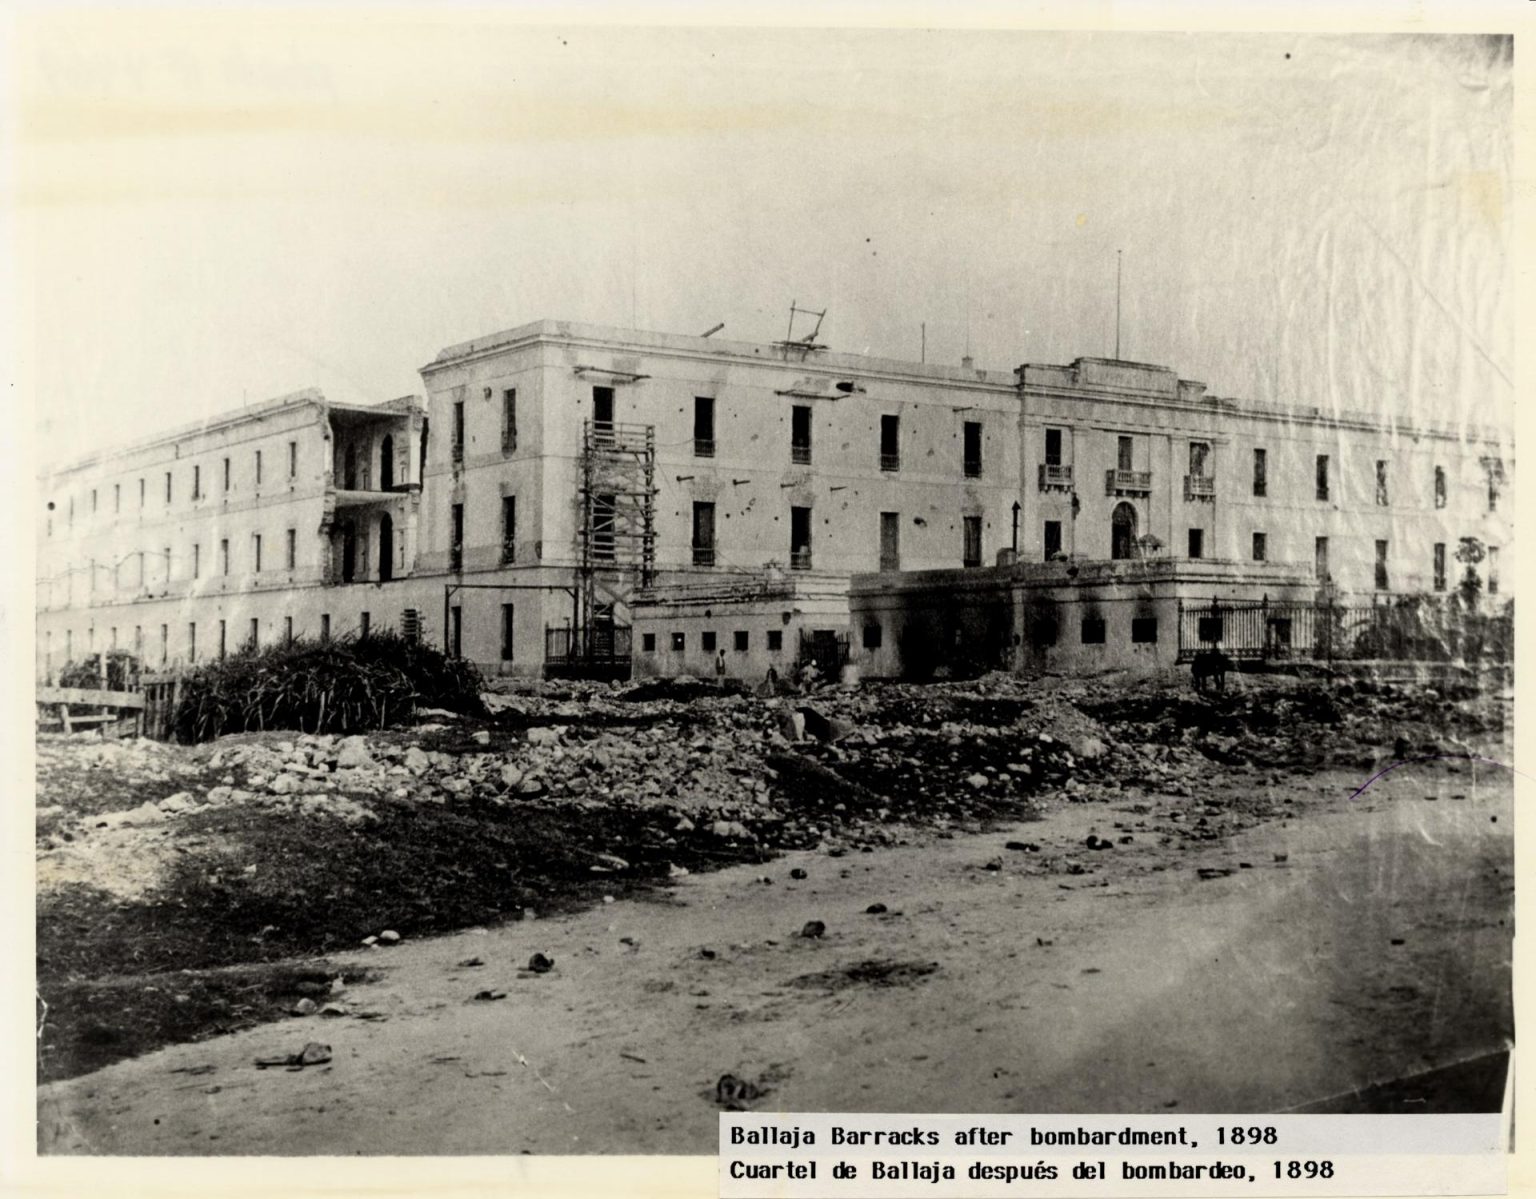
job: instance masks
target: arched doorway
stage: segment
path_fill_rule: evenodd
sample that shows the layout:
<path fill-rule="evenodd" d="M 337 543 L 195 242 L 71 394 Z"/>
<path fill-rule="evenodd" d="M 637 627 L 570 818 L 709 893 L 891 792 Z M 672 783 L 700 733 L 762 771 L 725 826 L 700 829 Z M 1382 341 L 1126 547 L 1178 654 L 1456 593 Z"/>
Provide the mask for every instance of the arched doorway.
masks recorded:
<path fill-rule="evenodd" d="M 393 532 L 391 516 L 387 512 L 379 517 L 379 546 L 378 579 L 382 582 L 390 581 L 393 576 Z"/>
<path fill-rule="evenodd" d="M 1121 502 L 1116 505 L 1112 513 L 1112 538 L 1111 555 L 1112 559 L 1129 559 L 1134 557 L 1137 534 L 1137 518 L 1135 510 L 1132 505 L 1126 502 Z"/>
<path fill-rule="evenodd" d="M 380 470 L 380 489 L 387 491 L 392 489 L 394 484 L 394 449 L 392 435 L 385 435 L 382 440 L 381 447 Z"/>

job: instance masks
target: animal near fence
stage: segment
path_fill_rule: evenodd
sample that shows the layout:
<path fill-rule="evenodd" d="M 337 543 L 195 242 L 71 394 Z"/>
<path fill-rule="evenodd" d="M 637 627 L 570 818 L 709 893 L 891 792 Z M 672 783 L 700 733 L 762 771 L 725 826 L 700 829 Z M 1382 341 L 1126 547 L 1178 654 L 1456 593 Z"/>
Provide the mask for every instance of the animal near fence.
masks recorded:
<path fill-rule="evenodd" d="M 1422 596 L 1403 596 L 1387 604 L 1343 605 L 1327 602 L 1211 601 L 1207 603 L 1178 603 L 1178 662 L 1187 663 L 1203 652 L 1219 651 L 1235 662 L 1336 661 L 1379 659 L 1450 662 L 1506 657 L 1510 650 L 1512 613 L 1481 614 L 1448 601 Z"/>

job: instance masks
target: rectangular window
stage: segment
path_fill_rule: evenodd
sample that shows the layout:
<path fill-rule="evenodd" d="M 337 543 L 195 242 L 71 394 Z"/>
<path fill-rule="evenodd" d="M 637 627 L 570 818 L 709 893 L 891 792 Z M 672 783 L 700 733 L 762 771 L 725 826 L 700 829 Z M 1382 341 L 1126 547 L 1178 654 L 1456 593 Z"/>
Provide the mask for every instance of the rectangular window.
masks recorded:
<path fill-rule="evenodd" d="M 749 632 L 746 630 L 736 630 L 733 634 L 733 650 L 736 652 L 747 652 L 749 649 Z"/>
<path fill-rule="evenodd" d="M 144 508 L 146 504 L 146 481 L 143 477 L 138 480 L 139 486 L 140 509 Z"/>
<path fill-rule="evenodd" d="M 229 573 L 230 564 L 229 555 L 229 543 L 228 539 L 221 539 L 219 551 L 220 559 L 220 574 L 226 577 Z"/>
<path fill-rule="evenodd" d="M 717 650 L 717 637 L 715 631 L 704 631 L 701 635 L 701 648 L 703 652 L 712 654 Z"/>
<path fill-rule="evenodd" d="M 1133 617 L 1131 623 L 1131 639 L 1133 643 L 1142 644 L 1155 644 L 1158 639 L 1158 621 L 1156 617 Z"/>
<path fill-rule="evenodd" d="M 143 635 L 142 626 L 135 626 L 134 634 L 133 651 L 136 658 L 142 658 L 143 654 Z"/>
<path fill-rule="evenodd" d="M 516 558 L 517 519 L 517 500 L 515 495 L 502 496 L 501 511 L 501 563 L 513 563 Z"/>
<path fill-rule="evenodd" d="M 1389 586 L 1388 561 L 1388 550 L 1389 544 L 1387 540 L 1375 540 L 1375 588 L 1379 590 L 1387 590 Z"/>
<path fill-rule="evenodd" d="M 792 463 L 807 465 L 812 462 L 812 437 L 811 410 L 810 406 L 793 406 L 791 414 L 791 453 Z"/>
<path fill-rule="evenodd" d="M 97 489 L 93 488 L 91 491 L 91 511 L 94 516 L 98 509 L 98 494 Z"/>
<path fill-rule="evenodd" d="M 642 636 L 642 651 L 648 653 L 654 653 L 656 650 L 656 633 L 644 633 Z"/>
<path fill-rule="evenodd" d="M 290 441 L 288 444 L 288 475 L 289 479 L 296 479 L 298 474 L 298 441 Z"/>
<path fill-rule="evenodd" d="M 254 454 L 254 476 L 256 485 L 260 485 L 263 480 L 263 452 L 257 449 Z"/>
<path fill-rule="evenodd" d="M 1375 474 L 1375 503 L 1380 506 L 1387 506 L 1389 502 L 1388 495 L 1388 460 L 1377 460 Z"/>
<path fill-rule="evenodd" d="M 164 478 L 165 486 L 165 501 L 167 505 L 171 504 L 173 497 L 173 476 L 171 472 L 165 472 Z"/>
<path fill-rule="evenodd" d="M 504 455 L 516 451 L 518 443 L 517 424 L 517 393 L 515 387 L 503 390 L 502 421 L 502 447 Z"/>
<path fill-rule="evenodd" d="M 790 512 L 791 516 L 790 545 L 791 568 L 797 570 L 810 570 L 812 562 L 811 525 L 812 508 L 792 506 Z"/>
<path fill-rule="evenodd" d="M 501 637 L 500 656 L 502 661 L 514 661 L 515 631 L 515 605 L 510 603 L 502 603 L 501 608 Z"/>
<path fill-rule="evenodd" d="M 221 661 L 227 656 L 227 621 L 220 619 L 219 624 L 218 656 Z"/>
<path fill-rule="evenodd" d="M 694 456 L 699 457 L 713 457 L 715 453 L 715 402 L 713 398 L 695 396 L 694 401 Z"/>
<path fill-rule="evenodd" d="M 980 567 L 983 563 L 982 537 L 983 519 L 979 514 L 962 517 L 963 547 L 963 566 L 967 568 Z"/>
<path fill-rule="evenodd" d="M 1267 561 L 1267 533 L 1255 531 L 1252 535 L 1252 556 L 1254 561 Z"/>
<path fill-rule="evenodd" d="M 224 457 L 222 463 L 223 492 L 228 493 L 231 489 L 231 459 L 228 457 Z"/>
<path fill-rule="evenodd" d="M 899 429 L 901 419 L 896 415 L 881 415 L 880 420 L 880 470 L 885 471 L 898 471 L 900 466 Z"/>
<path fill-rule="evenodd" d="M 370 635 L 371 629 L 371 613 L 368 611 L 361 611 L 359 619 L 359 634 L 361 638 L 366 638 Z"/>
<path fill-rule="evenodd" d="M 1438 591 L 1446 590 L 1447 581 L 1446 568 L 1446 543 L 1435 543 L 1433 547 L 1433 590 Z"/>
<path fill-rule="evenodd" d="M 252 555 L 253 571 L 258 574 L 263 570 L 262 555 L 262 535 L 258 534 L 252 534 Z"/>
<path fill-rule="evenodd" d="M 328 643 L 330 639 L 331 629 L 331 618 L 329 613 L 322 613 L 320 619 L 320 639 L 321 643 Z"/>
<path fill-rule="evenodd" d="M 1314 552 L 1314 573 L 1318 579 L 1326 581 L 1329 577 L 1329 553 L 1328 538 L 1324 536 L 1315 537 Z"/>
<path fill-rule="evenodd" d="M 1208 443 L 1200 442 L 1190 442 L 1189 447 L 1189 472 L 1191 476 L 1202 479 L 1207 477 L 1207 471 L 1210 447 Z"/>
<path fill-rule="evenodd" d="M 192 492 L 192 499 L 195 501 L 202 498 L 200 465 L 193 465 Z M 94 504 L 94 492 L 93 494 L 93 506 Z"/>
<path fill-rule="evenodd" d="M 1044 560 L 1049 561 L 1062 551 L 1062 522 L 1051 520 L 1044 522 L 1043 540 L 1044 544 Z"/>
<path fill-rule="evenodd" d="M 1315 489 L 1316 499 L 1320 501 L 1328 501 L 1330 497 L 1329 456 L 1325 454 L 1316 456 L 1315 473 Z"/>
<path fill-rule="evenodd" d="M 457 658 L 462 656 L 462 606 L 454 605 L 449 611 L 448 650 L 450 656 Z"/>
<path fill-rule="evenodd" d="M 200 543 L 194 543 L 192 547 L 192 577 L 195 579 L 200 578 Z"/>
<path fill-rule="evenodd" d="M 593 497 L 592 504 L 591 527 L 592 557 L 599 561 L 614 561 L 616 553 L 616 522 L 617 508 L 616 497 L 611 494 L 600 494 Z"/>
<path fill-rule="evenodd" d="M 168 625 L 162 624 L 160 627 L 160 661 L 162 665 L 168 663 L 169 653 L 169 634 Z"/>
<path fill-rule="evenodd" d="M 291 645 L 294 638 L 293 620 L 292 616 L 284 616 L 284 645 Z"/>
<path fill-rule="evenodd" d="M 296 529 L 289 528 L 285 534 L 285 565 L 287 570 L 292 571 L 296 569 Z"/>
<path fill-rule="evenodd" d="M 766 634 L 766 646 L 768 651 L 773 652 L 781 652 L 783 645 L 783 635 L 782 630 L 768 630 Z"/>
<path fill-rule="evenodd" d="M 1080 638 L 1082 644 L 1104 644 L 1106 637 L 1106 622 L 1102 617 L 1094 616 L 1084 616 L 1081 621 Z"/>
<path fill-rule="evenodd" d="M 188 659 L 189 663 L 195 663 L 197 656 L 196 631 L 197 627 L 195 622 L 188 622 Z"/>
<path fill-rule="evenodd" d="M 1434 469 L 1434 507 L 1441 510 L 1446 506 L 1447 498 L 1447 484 L 1445 468 L 1437 465 Z"/>
<path fill-rule="evenodd" d="M 593 406 L 593 422 L 599 432 L 608 436 L 612 436 L 612 428 L 615 422 L 615 392 L 611 386 L 594 386 L 592 394 Z"/>
<path fill-rule="evenodd" d="M 1133 438 L 1129 436 L 1119 436 L 1117 440 L 1117 469 L 1121 471 L 1132 471 L 1134 467 Z"/>
<path fill-rule="evenodd" d="M 461 463 L 464 457 L 465 437 L 465 421 L 464 402 L 460 400 L 453 403 L 452 416 L 452 435 L 451 448 L 452 462 Z"/>
<path fill-rule="evenodd" d="M 684 632 L 676 631 L 671 634 L 671 650 L 678 653 L 685 652 L 686 646 L 686 637 Z"/>
<path fill-rule="evenodd" d="M 251 617 L 249 624 L 249 646 L 254 647 L 259 646 L 259 619 L 255 617 Z"/>
<path fill-rule="evenodd" d="M 862 644 L 864 649 L 871 650 L 880 648 L 882 643 L 882 626 L 877 623 L 869 623 L 864 626 L 862 632 Z"/>
<path fill-rule="evenodd" d="M 692 506 L 692 559 L 695 566 L 714 566 L 716 562 L 715 523 L 715 504 L 711 502 L 694 502 Z"/>
<path fill-rule="evenodd" d="M 173 578 L 173 561 L 170 547 L 163 547 L 162 553 L 162 557 L 165 564 L 165 576 L 167 583 Z"/>
<path fill-rule="evenodd" d="M 879 520 L 879 570 L 884 571 L 895 571 L 900 569 L 899 537 L 900 533 L 900 515 L 894 512 L 881 512 Z"/>
<path fill-rule="evenodd" d="M 1499 593 L 1499 546 L 1487 546 L 1487 591 L 1489 595 L 1495 595 Z"/>
<path fill-rule="evenodd" d="M 1253 453 L 1253 473 L 1252 494 L 1256 497 L 1267 497 L 1267 451 L 1262 448 L 1254 448 Z"/>
<path fill-rule="evenodd" d="M 1045 433 L 1045 465 L 1050 466 L 1062 466 L 1062 454 L 1063 436 L 1061 428 L 1046 428 Z"/>
<path fill-rule="evenodd" d="M 463 503 L 454 503 L 451 507 L 450 552 L 450 569 L 456 573 L 461 572 L 463 565 L 464 507 Z"/>
<path fill-rule="evenodd" d="M 1199 559 L 1203 557 L 1203 529 L 1191 527 L 1188 531 L 1188 558 L 1193 559 Z"/>
<path fill-rule="evenodd" d="M 963 428 L 963 442 L 964 472 L 967 477 L 979 477 L 983 474 L 982 453 L 982 422 L 966 421 Z"/>

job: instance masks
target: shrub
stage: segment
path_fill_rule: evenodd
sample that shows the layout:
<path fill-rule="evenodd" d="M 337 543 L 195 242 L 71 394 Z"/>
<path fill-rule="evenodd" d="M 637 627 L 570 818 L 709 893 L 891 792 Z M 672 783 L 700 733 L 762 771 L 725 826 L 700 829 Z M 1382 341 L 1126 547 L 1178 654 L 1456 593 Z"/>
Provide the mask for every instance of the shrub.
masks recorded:
<path fill-rule="evenodd" d="M 388 632 L 321 643 L 303 639 L 259 649 L 247 647 L 231 657 L 199 667 L 184 679 L 172 726 L 177 740 L 188 742 L 208 740 L 224 734 L 265 729 L 294 729 L 306 732 L 347 733 L 380 728 L 407 720 L 417 707 L 436 707 L 472 715 L 486 714 L 480 696 L 482 680 L 473 664 Z"/>
<path fill-rule="evenodd" d="M 74 662 L 66 663 L 59 672 L 57 685 L 61 687 L 97 690 L 102 688 L 101 677 L 100 652 Z M 138 676 L 141 668 L 138 660 L 131 652 L 124 650 L 110 650 L 106 656 L 106 689 L 116 691 L 128 691 L 130 682 Z"/>

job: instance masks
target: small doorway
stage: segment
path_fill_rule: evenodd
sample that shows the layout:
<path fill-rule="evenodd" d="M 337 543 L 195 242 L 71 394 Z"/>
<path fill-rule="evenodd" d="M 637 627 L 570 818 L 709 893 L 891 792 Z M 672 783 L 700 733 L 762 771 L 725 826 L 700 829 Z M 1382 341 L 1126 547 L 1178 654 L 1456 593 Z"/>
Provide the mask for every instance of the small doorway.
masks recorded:
<path fill-rule="evenodd" d="M 387 512 L 379 517 L 379 548 L 378 577 L 381 582 L 391 581 L 393 577 L 393 565 L 394 555 L 392 517 Z"/>
<path fill-rule="evenodd" d="M 1137 519 L 1135 509 L 1128 503 L 1122 502 L 1116 505 L 1112 513 L 1112 538 L 1111 555 L 1112 559 L 1129 559 L 1135 556 L 1135 547 L 1137 535 Z"/>

